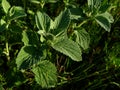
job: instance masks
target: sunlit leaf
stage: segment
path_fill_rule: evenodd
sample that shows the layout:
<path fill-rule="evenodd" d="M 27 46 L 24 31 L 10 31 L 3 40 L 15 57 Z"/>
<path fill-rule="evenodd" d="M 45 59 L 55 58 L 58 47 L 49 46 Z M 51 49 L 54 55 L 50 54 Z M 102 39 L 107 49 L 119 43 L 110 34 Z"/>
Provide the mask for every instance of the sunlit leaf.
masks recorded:
<path fill-rule="evenodd" d="M 50 25 L 51 19 L 46 13 L 38 11 L 36 17 L 36 23 L 39 30 L 41 30 L 41 29 L 47 32 L 50 30 Z"/>
<path fill-rule="evenodd" d="M 60 0 L 44 0 L 46 4 L 47 3 L 55 3 Z"/>
<path fill-rule="evenodd" d="M 25 17 L 26 15 L 26 14 L 23 8 L 18 6 L 14 6 L 10 9 L 9 14 L 9 19 L 12 20 L 22 17 Z"/>
<path fill-rule="evenodd" d="M 61 12 L 58 17 L 56 17 L 54 22 L 52 22 L 51 27 L 53 30 L 54 28 L 53 34 L 57 35 L 58 34 L 62 33 L 60 32 L 65 32 L 67 29 L 70 23 L 70 11 L 68 10 L 64 10 L 66 11 Z"/>
<path fill-rule="evenodd" d="M 111 23 L 115 22 L 114 21 L 113 17 L 110 13 L 106 12 L 105 13 L 99 14 L 99 16 L 103 16 L 104 17 Z"/>
<path fill-rule="evenodd" d="M 55 39 L 52 43 L 52 47 L 56 50 L 66 55 L 67 56 L 69 56 L 72 60 L 77 61 L 81 61 L 82 59 L 81 55 L 82 55 L 81 49 L 80 49 L 79 45 L 75 42 L 71 40 L 63 38 L 61 39 L 62 38 L 59 38 Z"/>
<path fill-rule="evenodd" d="M 109 21 L 106 17 L 99 15 L 95 17 L 95 19 L 99 25 L 105 29 L 106 31 L 110 32 L 111 26 L 111 25 Z"/>
<path fill-rule="evenodd" d="M 8 1 L 6 0 L 2 0 L 2 6 L 5 13 L 7 14 L 11 6 L 10 5 Z"/>
<path fill-rule="evenodd" d="M 101 6 L 101 2 L 103 1 L 99 0 L 88 0 L 88 9 L 89 7 L 90 11 L 94 11 L 99 9 Z"/>
<path fill-rule="evenodd" d="M 29 1 L 36 4 L 40 4 L 40 0 L 31 0 Z"/>
<path fill-rule="evenodd" d="M 85 50 L 89 48 L 90 41 L 90 37 L 89 34 L 84 30 L 86 29 L 82 29 L 80 28 L 76 30 L 74 31 L 76 32 L 74 32 L 76 36 L 76 42 Z"/>
<path fill-rule="evenodd" d="M 50 62 L 46 60 L 44 61 L 40 61 L 39 65 L 38 66 L 33 68 L 32 70 L 35 75 L 35 79 L 38 84 L 41 85 L 42 88 L 48 88 L 55 87 L 57 82 L 57 70 L 55 66 L 55 65 Z"/>
<path fill-rule="evenodd" d="M 94 4 L 94 0 L 88 0 L 87 3 L 88 1 L 88 6 L 91 11 L 93 11 Z"/>

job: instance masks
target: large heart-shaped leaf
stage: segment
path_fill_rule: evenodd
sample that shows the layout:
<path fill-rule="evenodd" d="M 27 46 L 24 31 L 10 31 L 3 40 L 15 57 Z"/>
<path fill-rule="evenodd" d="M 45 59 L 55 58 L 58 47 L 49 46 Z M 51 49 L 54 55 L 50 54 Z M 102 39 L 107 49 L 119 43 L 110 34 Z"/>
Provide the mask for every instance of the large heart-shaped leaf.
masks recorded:
<path fill-rule="evenodd" d="M 55 65 L 50 62 L 46 60 L 44 61 L 40 61 L 39 65 L 38 66 L 33 68 L 32 70 L 35 75 L 35 79 L 38 84 L 41 85 L 42 88 L 48 88 L 55 87 L 57 82 L 57 70 L 55 66 Z"/>
<path fill-rule="evenodd" d="M 5 13 L 7 14 L 11 6 L 10 5 L 8 1 L 6 0 L 2 0 L 2 6 Z"/>
<path fill-rule="evenodd" d="M 111 25 L 108 19 L 105 17 L 101 15 L 97 15 L 95 18 L 96 22 L 107 31 L 110 32 L 111 26 Z"/>
<path fill-rule="evenodd" d="M 40 61 L 40 60 L 45 58 L 45 56 L 43 54 L 42 49 L 41 51 L 37 48 L 33 46 L 23 46 L 18 54 L 16 61 L 17 67 L 20 69 L 27 69 L 34 65 L 34 64 L 38 64 L 36 63 Z"/>
<path fill-rule="evenodd" d="M 80 29 L 82 28 L 75 30 L 74 32 L 76 36 L 76 42 L 85 50 L 89 48 L 90 41 L 90 37 L 89 34 L 84 30 L 86 29 Z"/>
<path fill-rule="evenodd" d="M 46 13 L 38 11 L 36 17 L 36 23 L 39 30 L 43 30 L 47 32 L 50 30 L 50 25 L 51 19 Z"/>
<path fill-rule="evenodd" d="M 70 11 L 68 10 L 64 10 L 66 11 L 61 12 L 59 16 L 55 18 L 55 21 L 53 22 L 51 22 L 51 29 L 54 29 L 53 34 L 55 34 L 56 35 L 62 33 L 60 32 L 65 32 L 65 29 L 66 31 L 70 23 Z"/>
<path fill-rule="evenodd" d="M 67 39 L 63 38 L 62 39 L 60 38 L 55 38 L 57 39 L 53 40 L 52 44 L 51 44 L 54 49 L 66 55 L 67 56 L 69 56 L 72 60 L 77 61 L 81 61 L 82 59 L 81 55 L 82 53 L 80 48 L 78 44 L 75 42 L 66 38 Z"/>

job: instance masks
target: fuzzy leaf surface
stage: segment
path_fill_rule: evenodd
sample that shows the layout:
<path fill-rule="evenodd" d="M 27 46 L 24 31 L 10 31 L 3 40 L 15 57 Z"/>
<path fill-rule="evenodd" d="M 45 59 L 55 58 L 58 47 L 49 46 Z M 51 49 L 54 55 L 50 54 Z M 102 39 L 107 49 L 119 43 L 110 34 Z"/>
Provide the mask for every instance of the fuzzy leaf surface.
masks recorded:
<path fill-rule="evenodd" d="M 38 84 L 41 85 L 42 88 L 48 88 L 55 87 L 57 82 L 57 70 L 55 66 L 55 65 L 50 62 L 46 60 L 44 61 L 40 61 L 39 65 L 38 66 L 33 68 L 32 70 L 35 75 L 35 79 Z"/>
<path fill-rule="evenodd" d="M 64 10 L 66 11 L 62 11 L 59 15 L 60 16 L 56 17 L 54 22 L 51 22 L 51 29 L 54 29 L 53 34 L 55 34 L 56 35 L 66 31 L 70 23 L 70 11 L 68 10 Z"/>
<path fill-rule="evenodd" d="M 39 30 L 43 30 L 47 32 L 50 30 L 50 25 L 51 19 L 50 18 L 46 13 L 38 11 L 36 17 L 36 23 Z"/>
<path fill-rule="evenodd" d="M 82 61 L 82 56 L 81 58 L 82 53 L 80 48 L 78 44 L 75 42 L 71 40 L 62 38 L 61 40 L 61 38 L 57 38 L 57 39 L 53 41 L 52 46 L 54 49 L 66 55 L 67 56 L 69 56 L 72 60 L 77 61 Z"/>
<path fill-rule="evenodd" d="M 85 50 L 89 48 L 90 40 L 90 36 L 87 31 L 84 30 L 86 29 L 81 29 L 79 30 L 75 30 L 75 32 L 74 32 L 76 36 L 76 42 Z"/>
<path fill-rule="evenodd" d="M 18 69 L 26 69 L 31 68 L 34 64 L 38 64 L 36 63 L 38 62 L 42 59 L 44 59 L 44 56 L 43 56 L 41 51 L 35 47 L 33 46 L 23 46 L 18 54 L 16 61 L 16 62 Z"/>

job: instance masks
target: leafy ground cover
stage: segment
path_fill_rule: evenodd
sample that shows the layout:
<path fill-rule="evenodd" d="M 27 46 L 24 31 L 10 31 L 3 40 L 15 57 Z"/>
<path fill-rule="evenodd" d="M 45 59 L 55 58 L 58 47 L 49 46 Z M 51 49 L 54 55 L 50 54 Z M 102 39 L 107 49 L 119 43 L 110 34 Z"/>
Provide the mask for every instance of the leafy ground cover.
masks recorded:
<path fill-rule="evenodd" d="M 120 90 L 120 40 L 120 9 L 120 1 L 118 0 L 71 0 L 17 0 L 0 0 L 0 62 L 0 90 L 22 90 L 20 89 L 29 90 L 68 90 L 112 90 Z"/>

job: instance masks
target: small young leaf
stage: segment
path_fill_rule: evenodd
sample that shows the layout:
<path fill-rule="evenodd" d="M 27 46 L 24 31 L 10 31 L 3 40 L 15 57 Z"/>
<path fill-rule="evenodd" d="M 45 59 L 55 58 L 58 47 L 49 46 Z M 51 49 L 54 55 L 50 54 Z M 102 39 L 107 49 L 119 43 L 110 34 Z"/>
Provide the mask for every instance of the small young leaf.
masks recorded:
<path fill-rule="evenodd" d="M 40 61 L 39 65 L 38 66 L 33 68 L 32 70 L 35 75 L 35 79 L 38 84 L 41 85 L 42 88 L 48 88 L 55 87 L 57 82 L 57 70 L 55 66 L 55 65 L 50 62 L 46 60 L 44 61 Z"/>
<path fill-rule="evenodd" d="M 40 51 L 39 49 L 33 46 L 23 46 L 18 54 L 16 61 L 16 62 L 18 69 L 26 69 L 31 68 L 35 63 L 36 65 L 38 61 L 39 62 L 42 58 L 42 61 L 45 57 L 41 51 L 43 50 Z"/>
<path fill-rule="evenodd" d="M 88 0 L 88 7 L 91 12 L 95 14 L 97 10 L 98 12 L 101 6 L 102 2 L 101 0 L 100 0 Z"/>
<path fill-rule="evenodd" d="M 9 19 L 12 20 L 22 17 L 25 17 L 26 15 L 26 13 L 25 13 L 23 8 L 18 6 L 14 6 L 10 9 L 9 14 Z"/>
<path fill-rule="evenodd" d="M 39 30 L 43 30 L 47 32 L 50 30 L 50 25 L 51 19 L 46 13 L 38 11 L 36 17 L 36 23 Z"/>
<path fill-rule="evenodd" d="M 93 11 L 94 5 L 94 0 L 88 0 L 87 3 L 88 1 L 88 6 L 91 11 Z"/>
<path fill-rule="evenodd" d="M 111 26 L 111 25 L 109 21 L 106 17 L 99 15 L 95 17 L 95 19 L 99 25 L 105 29 L 106 31 L 110 32 Z"/>
<path fill-rule="evenodd" d="M 6 22 L 2 19 L 0 21 L 0 32 L 4 32 L 2 31 L 6 30 L 6 26 L 7 26 Z"/>
<path fill-rule="evenodd" d="M 76 42 L 85 50 L 89 48 L 90 41 L 90 37 L 88 33 L 83 29 L 76 29 L 78 30 L 74 30 L 76 31 L 74 32 L 76 36 Z"/>
<path fill-rule="evenodd" d="M 10 5 L 8 1 L 6 0 L 2 0 L 2 6 L 5 13 L 7 14 L 11 6 Z"/>
<path fill-rule="evenodd" d="M 93 0 L 94 2 L 94 7 L 97 9 L 99 9 L 101 5 L 102 0 Z"/>
<path fill-rule="evenodd" d="M 67 56 L 69 56 L 72 60 L 77 61 L 81 61 L 82 59 L 82 55 L 81 57 L 82 53 L 81 50 L 78 44 L 75 42 L 71 40 L 62 38 L 63 39 L 59 38 L 56 38 L 52 43 L 52 47 L 56 50 L 66 55 Z"/>
<path fill-rule="evenodd" d="M 52 32 L 56 35 L 62 32 L 65 32 L 65 29 L 66 31 L 70 23 L 70 11 L 68 10 L 64 10 L 66 11 L 61 12 L 59 16 L 56 18 L 55 17 L 55 21 L 51 23 L 51 24 L 53 28 L 51 28 L 55 30 Z"/>

